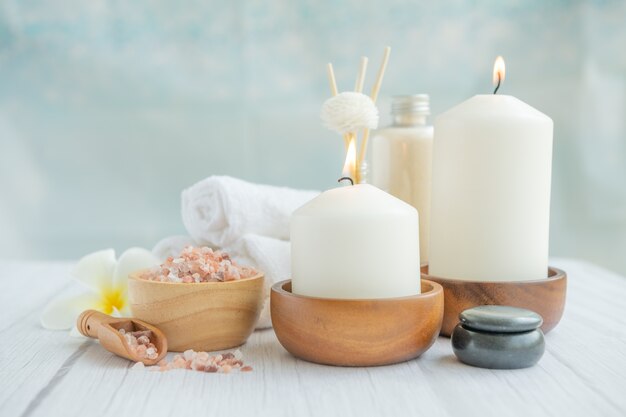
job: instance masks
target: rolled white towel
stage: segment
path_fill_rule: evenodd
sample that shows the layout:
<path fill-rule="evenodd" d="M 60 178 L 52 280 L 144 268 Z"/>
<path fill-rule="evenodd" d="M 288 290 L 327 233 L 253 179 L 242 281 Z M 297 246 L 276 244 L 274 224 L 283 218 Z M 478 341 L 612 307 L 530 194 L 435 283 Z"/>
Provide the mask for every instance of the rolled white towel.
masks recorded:
<path fill-rule="evenodd" d="M 270 315 L 270 307 L 269 298 L 271 286 L 275 283 L 289 278 L 291 261 L 290 256 L 290 242 L 263 236 L 249 234 L 243 237 L 226 250 L 239 265 L 251 266 L 261 271 L 265 274 L 264 297 L 264 305 L 256 329 L 272 327 Z"/>
<path fill-rule="evenodd" d="M 247 234 L 253 234 L 285 240 L 289 240 L 289 220 L 293 211 L 316 196 L 320 192 L 299 190 L 289 188 L 255 184 L 227 176 L 211 176 L 195 184 L 182 192 L 182 217 L 185 228 L 197 244 L 223 248 L 233 244 L 236 240 Z"/>

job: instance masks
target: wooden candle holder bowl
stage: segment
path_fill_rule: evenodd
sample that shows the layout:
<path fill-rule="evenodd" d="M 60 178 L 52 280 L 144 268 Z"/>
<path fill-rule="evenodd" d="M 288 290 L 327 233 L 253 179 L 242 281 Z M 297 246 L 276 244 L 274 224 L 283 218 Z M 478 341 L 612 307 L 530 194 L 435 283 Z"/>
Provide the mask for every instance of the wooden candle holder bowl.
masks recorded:
<path fill-rule="evenodd" d="M 245 342 L 254 329 L 263 305 L 263 287 L 264 277 L 262 273 L 250 278 L 225 282 L 187 283 L 176 283 L 153 281 L 138 278 L 142 271 L 130 275 L 128 285 L 130 305 L 133 316 L 161 329 L 167 338 L 170 351 L 184 351 L 188 349 L 199 351 L 212 351 L 231 348 L 241 345 Z"/>
<path fill-rule="evenodd" d="M 428 274 L 428 265 L 423 265 L 422 270 L 422 280 L 430 280 L 438 283 L 443 287 L 445 302 L 443 324 L 441 330 L 441 336 L 450 337 L 455 327 L 459 322 L 459 314 L 466 309 L 482 305 L 504 305 L 525 308 L 536 312 L 543 317 L 543 324 L 541 328 L 545 334 L 553 329 L 559 322 L 563 314 L 566 299 L 567 277 L 564 271 L 552 267 L 548 268 L 548 277 L 544 279 L 527 281 L 475 281 L 459 280 L 435 277 Z"/>
<path fill-rule="evenodd" d="M 422 280 L 422 293 L 414 296 L 395 298 L 359 300 L 314 298 L 293 294 L 291 290 L 291 279 L 274 284 L 271 291 L 271 314 L 274 330 L 282 346 L 293 355 L 311 362 L 339 366 L 372 366 L 392 364 L 409 360 L 419 356 L 433 344 L 440 331 L 443 315 L 443 289 L 438 283 Z"/>

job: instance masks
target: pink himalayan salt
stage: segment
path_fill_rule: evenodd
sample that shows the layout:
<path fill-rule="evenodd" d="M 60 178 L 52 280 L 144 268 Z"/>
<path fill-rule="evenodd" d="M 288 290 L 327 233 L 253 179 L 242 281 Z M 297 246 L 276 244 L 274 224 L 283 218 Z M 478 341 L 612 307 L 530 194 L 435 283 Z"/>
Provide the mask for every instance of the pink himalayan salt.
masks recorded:
<path fill-rule="evenodd" d="M 244 366 L 242 353 L 238 350 L 233 353 L 229 352 L 211 356 L 208 352 L 197 352 L 192 350 L 188 350 L 181 354 L 176 354 L 169 363 L 166 359 L 160 361 L 157 366 L 150 367 L 147 369 L 163 371 L 161 372 L 177 369 L 187 369 L 201 372 L 216 373 L 229 373 L 234 370 L 238 370 L 242 372 L 248 372 L 254 369 L 250 366 Z"/>
<path fill-rule="evenodd" d="M 126 343 L 130 349 L 138 358 L 152 360 L 158 358 L 158 351 L 155 345 L 151 341 L 152 331 L 148 330 L 128 332 L 124 329 L 119 329 L 119 333 L 122 334 Z"/>
<path fill-rule="evenodd" d="M 141 278 L 154 281 L 182 283 L 221 282 L 250 278 L 258 273 L 254 269 L 240 266 L 230 259 L 229 254 L 219 251 L 214 251 L 210 248 L 206 247 L 198 247 L 186 246 L 177 258 L 170 257 L 161 265 L 153 268 L 140 276 Z"/>

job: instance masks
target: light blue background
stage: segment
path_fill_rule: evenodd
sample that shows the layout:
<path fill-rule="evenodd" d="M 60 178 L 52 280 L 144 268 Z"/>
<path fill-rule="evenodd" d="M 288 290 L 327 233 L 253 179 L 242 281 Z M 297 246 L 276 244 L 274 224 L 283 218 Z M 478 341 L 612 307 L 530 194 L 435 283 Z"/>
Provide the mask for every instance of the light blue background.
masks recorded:
<path fill-rule="evenodd" d="M 324 65 L 333 61 L 341 89 L 352 89 L 360 55 L 370 56 L 369 88 L 385 44 L 394 48 L 379 102 L 382 113 L 387 114 L 390 94 L 431 93 L 433 113 L 438 113 L 475 94 L 491 91 L 491 71 L 495 55 L 505 56 L 508 76 L 501 92 L 517 96 L 555 119 L 555 134 L 551 237 L 551 254 L 581 257 L 626 272 L 626 6 L 625 2 L 503 1 L 250 1 L 209 2 L 77 0 L 0 1 L 0 258 L 73 258 L 102 247 L 152 246 L 160 237 L 183 232 L 179 214 L 179 192 L 194 182 L 211 174 L 228 174 L 257 182 L 321 189 L 333 186 L 343 160 L 341 139 L 321 127 L 318 108 L 329 94 Z"/>

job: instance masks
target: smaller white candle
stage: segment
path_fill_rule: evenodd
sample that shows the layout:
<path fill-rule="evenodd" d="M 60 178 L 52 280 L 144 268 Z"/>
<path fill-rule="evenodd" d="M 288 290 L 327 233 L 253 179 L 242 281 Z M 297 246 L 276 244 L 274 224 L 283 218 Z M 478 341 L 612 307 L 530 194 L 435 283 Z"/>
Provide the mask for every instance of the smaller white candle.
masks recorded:
<path fill-rule="evenodd" d="M 292 293 L 308 296 L 341 299 L 371 299 L 409 296 L 420 293 L 419 231 L 418 216 L 415 208 L 375 187 L 367 184 L 341 186 L 325 192 L 295 211 L 291 219 Z M 349 166 L 343 172 L 350 172 Z"/>

